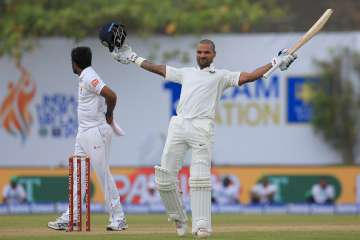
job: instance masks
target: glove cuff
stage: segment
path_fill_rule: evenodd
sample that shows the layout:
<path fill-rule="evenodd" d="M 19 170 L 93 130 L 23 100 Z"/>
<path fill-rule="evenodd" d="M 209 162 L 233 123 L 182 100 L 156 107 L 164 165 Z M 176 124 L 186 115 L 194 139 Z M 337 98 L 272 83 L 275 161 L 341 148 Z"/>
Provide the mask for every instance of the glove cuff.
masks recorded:
<path fill-rule="evenodd" d="M 141 57 L 137 57 L 134 62 L 137 66 L 141 67 L 141 65 L 146 59 Z"/>

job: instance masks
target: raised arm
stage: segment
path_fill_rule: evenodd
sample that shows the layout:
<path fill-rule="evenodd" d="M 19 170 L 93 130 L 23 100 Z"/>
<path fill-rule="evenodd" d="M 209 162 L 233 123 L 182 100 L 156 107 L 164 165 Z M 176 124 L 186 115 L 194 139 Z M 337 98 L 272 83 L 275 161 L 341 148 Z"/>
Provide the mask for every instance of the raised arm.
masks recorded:
<path fill-rule="evenodd" d="M 278 54 L 278 56 L 274 57 L 270 63 L 258 68 L 251 72 L 241 72 L 238 83 L 239 87 L 240 86 L 246 83 L 255 81 L 256 80 L 261 79 L 266 72 L 272 68 L 272 66 L 277 65 L 279 62 L 279 68 L 283 71 L 288 69 L 288 68 L 291 64 L 297 57 L 296 55 L 290 55 L 288 54 L 286 49 L 282 49 Z"/>
<path fill-rule="evenodd" d="M 124 44 L 121 48 L 115 48 L 112 53 L 113 58 L 118 61 L 124 64 L 128 64 L 131 62 L 148 71 L 151 72 L 158 74 L 164 77 L 165 77 L 166 73 L 166 67 L 165 65 L 155 64 L 146 59 L 139 56 L 135 53 L 129 45 Z"/>
<path fill-rule="evenodd" d="M 272 66 L 272 64 L 270 63 L 265 65 L 261 67 L 260 67 L 255 70 L 251 72 L 241 72 L 239 79 L 238 85 L 240 86 L 246 83 L 255 81 L 256 80 L 261 78 Z"/>
<path fill-rule="evenodd" d="M 166 66 L 164 65 L 159 64 L 155 64 L 151 62 L 148 60 L 144 60 L 139 66 L 144 69 L 150 72 L 152 72 L 160 75 L 164 77 L 165 77 L 166 73 Z"/>

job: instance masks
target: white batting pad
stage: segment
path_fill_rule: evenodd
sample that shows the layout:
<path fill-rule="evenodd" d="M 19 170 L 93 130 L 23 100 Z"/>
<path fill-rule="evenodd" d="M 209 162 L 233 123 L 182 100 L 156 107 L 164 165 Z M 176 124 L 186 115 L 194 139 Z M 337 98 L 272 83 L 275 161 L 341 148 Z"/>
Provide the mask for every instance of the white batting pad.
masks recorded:
<path fill-rule="evenodd" d="M 212 231 L 211 226 L 211 181 L 210 177 L 204 177 L 200 178 L 190 178 L 189 185 L 190 183 L 191 210 L 192 208 L 192 232 L 195 233 L 199 230 L 199 228 L 205 229 L 210 232 Z"/>
<path fill-rule="evenodd" d="M 182 204 L 181 196 L 177 188 L 176 181 L 176 177 L 167 170 L 158 166 L 155 166 L 155 181 L 157 185 L 160 195 L 167 212 L 169 216 L 169 219 L 183 222 L 187 222 L 187 217 Z"/>

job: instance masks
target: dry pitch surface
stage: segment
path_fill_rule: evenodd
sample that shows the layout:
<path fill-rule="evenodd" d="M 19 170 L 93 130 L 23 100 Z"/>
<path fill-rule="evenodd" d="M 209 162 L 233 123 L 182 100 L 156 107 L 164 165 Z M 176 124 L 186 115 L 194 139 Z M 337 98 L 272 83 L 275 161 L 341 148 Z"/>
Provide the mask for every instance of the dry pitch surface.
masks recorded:
<path fill-rule="evenodd" d="M 239 215 L 235 214 L 229 215 L 220 214 L 213 217 L 214 227 L 214 233 L 211 239 L 277 240 L 293 239 L 306 240 L 312 239 L 317 240 L 335 240 L 360 239 L 360 216 L 332 216 L 334 215 L 306 216 L 268 215 Z M 99 239 L 103 240 L 110 239 L 189 239 L 193 239 L 190 234 L 184 238 L 177 237 L 175 233 L 175 228 L 173 224 L 167 222 L 165 215 L 154 215 L 132 215 L 128 216 L 129 229 L 122 232 L 105 232 L 105 225 L 108 218 L 104 215 L 92 215 L 92 231 L 89 233 L 84 232 L 80 233 L 76 232 L 71 233 L 49 230 L 46 226 L 48 220 L 52 220 L 57 216 L 53 215 L 0 216 L 0 239 L 49 239 L 53 240 L 62 239 L 85 239 L 83 240 Z"/>

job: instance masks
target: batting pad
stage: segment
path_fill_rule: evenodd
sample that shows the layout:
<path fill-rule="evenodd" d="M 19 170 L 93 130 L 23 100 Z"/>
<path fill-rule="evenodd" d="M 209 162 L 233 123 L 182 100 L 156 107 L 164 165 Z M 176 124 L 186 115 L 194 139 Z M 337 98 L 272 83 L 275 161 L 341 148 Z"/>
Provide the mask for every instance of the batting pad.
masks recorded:
<path fill-rule="evenodd" d="M 190 178 L 189 184 L 190 186 L 191 208 L 192 210 L 192 233 L 196 233 L 200 228 L 208 230 L 210 232 L 212 231 L 211 226 L 211 181 L 210 177 L 203 177 L 201 178 Z"/>
<path fill-rule="evenodd" d="M 185 212 L 183 206 L 180 194 L 177 189 L 176 180 L 176 176 L 173 175 L 167 170 L 158 166 L 155 166 L 155 181 L 157 185 L 161 198 L 168 214 L 170 220 L 175 220 L 183 222 L 187 222 L 187 217 Z"/>

